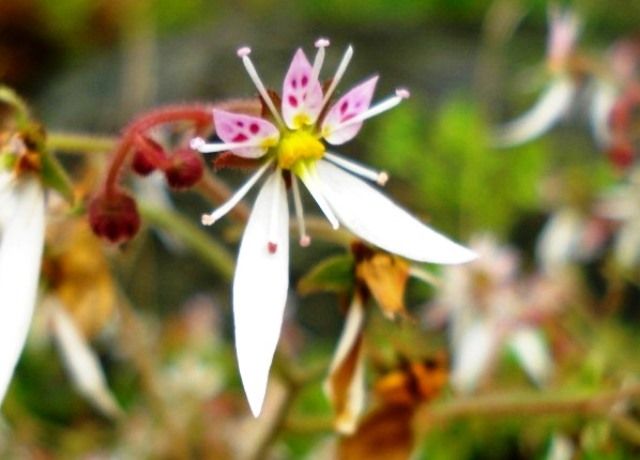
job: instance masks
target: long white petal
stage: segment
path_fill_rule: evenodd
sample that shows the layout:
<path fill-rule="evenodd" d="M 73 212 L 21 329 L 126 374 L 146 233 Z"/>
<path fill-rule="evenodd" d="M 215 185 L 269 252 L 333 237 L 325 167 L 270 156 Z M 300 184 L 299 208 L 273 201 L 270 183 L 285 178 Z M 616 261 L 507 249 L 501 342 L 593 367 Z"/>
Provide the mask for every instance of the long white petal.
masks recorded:
<path fill-rule="evenodd" d="M 530 327 L 522 327 L 513 333 L 509 340 L 509 345 L 522 367 L 533 381 L 539 385 L 544 384 L 550 376 L 552 365 L 551 357 L 543 337 L 538 331 Z"/>
<path fill-rule="evenodd" d="M 121 414 L 121 409 L 109 389 L 98 358 L 78 329 L 73 320 L 62 305 L 57 302 L 51 302 L 51 321 L 55 339 L 67 370 L 72 381 L 79 393 L 86 397 L 96 408 L 109 417 L 116 417 Z"/>
<path fill-rule="evenodd" d="M 464 263 L 476 258 L 475 253 L 453 242 L 420 222 L 381 193 L 364 182 L 338 167 L 326 161 L 318 161 L 317 166 L 317 174 L 323 186 L 324 195 L 341 222 L 351 231 L 363 239 L 385 250 L 416 261 L 450 264 Z"/>
<path fill-rule="evenodd" d="M 474 390 L 480 378 L 486 373 L 495 353 L 498 339 L 496 332 L 489 322 L 485 321 L 478 321 L 467 329 L 462 336 L 458 344 L 454 344 L 454 358 L 453 367 L 451 373 L 451 379 L 452 383 L 457 390 L 464 393 L 468 393 Z"/>
<path fill-rule="evenodd" d="M 4 190 L 0 192 L 0 206 L 4 209 L 0 215 L 0 288 L 0 405 L 4 397 L 9 383 L 22 350 L 29 328 L 36 298 L 44 235 L 44 192 L 38 180 L 29 178 L 15 183 L 6 182 Z"/>
<path fill-rule="evenodd" d="M 577 87 L 569 77 L 562 77 L 553 81 L 547 88 L 533 107 L 527 112 L 516 119 L 500 127 L 494 137 L 494 144 L 499 147 L 508 147 L 522 144 L 543 134 L 565 115 L 573 99 Z"/>
<path fill-rule="evenodd" d="M 280 333 L 288 286 L 288 258 L 289 248 L 288 225 L 288 209 L 285 186 L 278 170 L 267 179 L 259 193 L 241 242 L 233 286 L 233 304 L 236 348 L 241 377 L 252 412 L 256 417 L 260 414 L 267 386 L 269 371 Z M 278 245 L 275 251 L 269 248 L 269 231 L 272 219 L 276 219 L 276 226 L 278 233 Z M 280 197 L 274 216 L 272 203 L 276 196 Z"/>

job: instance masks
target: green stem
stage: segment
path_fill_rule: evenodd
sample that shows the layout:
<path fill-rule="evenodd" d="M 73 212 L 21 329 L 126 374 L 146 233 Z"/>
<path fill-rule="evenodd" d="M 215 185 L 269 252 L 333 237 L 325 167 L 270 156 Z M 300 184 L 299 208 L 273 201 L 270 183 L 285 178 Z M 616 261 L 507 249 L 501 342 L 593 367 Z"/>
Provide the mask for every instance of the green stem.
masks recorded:
<path fill-rule="evenodd" d="M 235 265 L 234 259 L 224 246 L 217 242 L 206 232 L 196 224 L 175 211 L 149 206 L 139 202 L 141 215 L 150 223 L 155 226 L 168 231 L 179 238 L 185 244 L 204 262 L 224 276 L 227 279 L 232 279 Z"/>
<path fill-rule="evenodd" d="M 66 153 L 81 153 L 98 152 L 107 153 L 114 149 L 118 138 L 109 136 L 96 136 L 83 134 L 59 132 L 50 132 L 47 137 L 47 147 L 52 150 L 58 151 L 62 151 Z"/>

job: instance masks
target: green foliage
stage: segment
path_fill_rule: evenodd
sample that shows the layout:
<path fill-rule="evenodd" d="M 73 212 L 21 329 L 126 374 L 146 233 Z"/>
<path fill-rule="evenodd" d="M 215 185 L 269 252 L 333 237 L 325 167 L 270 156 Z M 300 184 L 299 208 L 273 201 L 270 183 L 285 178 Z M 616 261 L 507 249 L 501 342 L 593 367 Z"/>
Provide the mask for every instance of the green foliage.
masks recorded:
<path fill-rule="evenodd" d="M 323 260 L 308 271 L 300 280 L 298 284 L 298 290 L 301 295 L 305 295 L 322 292 L 329 292 L 341 294 L 350 292 L 354 284 L 354 259 L 349 255 L 338 255 Z"/>
<path fill-rule="evenodd" d="M 389 169 L 395 177 L 407 181 L 416 192 L 413 196 L 414 205 L 426 210 L 438 228 L 468 236 L 471 231 L 490 230 L 503 235 L 507 232 L 517 213 L 529 209 L 535 209 L 537 202 L 537 184 L 544 170 L 546 158 L 545 151 L 536 144 L 510 151 L 499 151 L 489 146 L 489 129 L 478 108 L 463 98 L 458 97 L 448 101 L 440 111 L 428 118 L 413 105 L 408 104 L 385 118 L 373 147 L 375 163 Z"/>

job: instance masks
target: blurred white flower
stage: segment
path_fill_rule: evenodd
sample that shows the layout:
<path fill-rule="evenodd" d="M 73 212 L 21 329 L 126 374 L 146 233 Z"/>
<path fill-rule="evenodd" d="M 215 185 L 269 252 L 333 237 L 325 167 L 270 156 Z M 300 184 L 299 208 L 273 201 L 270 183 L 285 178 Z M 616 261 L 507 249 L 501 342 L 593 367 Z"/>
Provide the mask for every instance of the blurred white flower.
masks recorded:
<path fill-rule="evenodd" d="M 549 130 L 567 114 L 578 90 L 578 82 L 575 77 L 570 71 L 570 62 L 580 30 L 580 21 L 576 14 L 569 9 L 563 11 L 554 5 L 550 5 L 548 14 L 549 26 L 547 49 L 547 64 L 552 79 L 547 85 L 538 100 L 530 110 L 516 119 L 505 124 L 498 128 L 494 136 L 494 144 L 499 147 L 508 147 L 522 144 L 538 137 Z"/>
<path fill-rule="evenodd" d="M 548 273 L 552 273 L 564 268 L 567 264 L 587 255 L 582 250 L 583 248 L 582 243 L 587 221 L 586 216 L 571 207 L 566 206 L 553 213 L 547 222 L 538 238 L 536 249 L 536 255 L 542 266 L 544 271 Z"/>
<path fill-rule="evenodd" d="M 56 342 L 67 371 L 77 391 L 106 416 L 114 418 L 121 415 L 121 410 L 115 398 L 109 389 L 100 361 L 75 323 L 73 319 L 57 299 L 50 297 L 47 305 L 49 313 L 53 336 Z"/>
<path fill-rule="evenodd" d="M 471 246 L 479 255 L 479 260 L 465 266 L 447 267 L 444 272 L 442 288 L 432 307 L 447 310 L 449 320 L 449 337 L 452 354 L 451 382 L 458 391 L 468 393 L 473 391 L 490 370 L 502 349 L 511 350 L 525 372 L 538 385 L 544 384 L 551 374 L 552 360 L 543 336 L 537 329 L 534 320 L 537 300 L 524 295 L 532 289 L 529 285 L 522 286 L 517 274 L 517 257 L 513 250 L 499 246 L 490 236 L 473 239 Z"/>
<path fill-rule="evenodd" d="M 494 144 L 499 147 L 510 147 L 525 143 L 538 137 L 545 133 L 566 115 L 575 96 L 577 89 L 574 81 L 568 76 L 562 75 L 549 83 L 534 106 L 528 111 L 516 119 L 505 124 L 498 128 L 494 136 Z"/>
<path fill-rule="evenodd" d="M 597 201 L 595 205 L 595 217 L 603 218 L 615 223 L 614 258 L 623 269 L 635 268 L 640 262 L 640 169 L 637 168 L 630 173 L 625 182 L 605 192 Z"/>
<path fill-rule="evenodd" d="M 272 120 L 218 110 L 213 112 L 216 133 L 223 142 L 207 144 L 201 139 L 195 139 L 191 146 L 205 153 L 229 151 L 239 157 L 264 161 L 258 170 L 227 203 L 203 217 L 203 223 L 209 226 L 232 209 L 264 174 L 268 176 L 257 197 L 241 243 L 233 286 L 233 295 L 236 347 L 241 376 L 252 412 L 257 416 L 261 411 L 271 364 L 280 333 L 288 285 L 289 215 L 286 188 L 290 180 L 301 245 L 306 247 L 311 241 L 306 232 L 298 180 L 302 181 L 334 229 L 341 224 L 363 239 L 383 249 L 410 259 L 426 262 L 456 264 L 475 259 L 475 254 L 427 227 L 356 176 L 384 185 L 387 179 L 386 173 L 372 170 L 327 150 L 327 145 L 341 145 L 354 138 L 365 120 L 392 108 L 409 96 L 408 91 L 400 88 L 390 97 L 376 104 L 371 103 L 378 77 L 369 78 L 344 94 L 330 107 L 329 102 L 352 57 L 352 47 L 347 49 L 328 88 L 322 88 L 319 78 L 328 41 L 320 38 L 316 43 L 318 51 L 312 65 L 301 48 L 296 52 L 284 80 L 280 111 L 260 79 L 249 57 L 250 48 L 240 48 L 238 54 L 270 113 Z"/>

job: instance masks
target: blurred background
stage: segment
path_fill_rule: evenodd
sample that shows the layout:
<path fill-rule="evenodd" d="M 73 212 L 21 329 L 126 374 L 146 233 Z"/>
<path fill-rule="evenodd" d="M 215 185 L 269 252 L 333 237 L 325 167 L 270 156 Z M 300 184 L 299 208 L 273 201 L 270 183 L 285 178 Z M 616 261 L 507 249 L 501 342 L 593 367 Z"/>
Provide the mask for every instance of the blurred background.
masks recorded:
<path fill-rule="evenodd" d="M 176 224 L 148 215 L 142 233 L 122 248 L 103 243 L 88 232 L 82 216 L 50 219 L 41 293 L 44 302 L 61 301 L 99 360 L 109 391 L 108 396 L 82 395 L 60 358 L 48 323 L 38 315 L 3 408 L 0 429 L 0 458 L 344 458 L 507 459 L 636 458 L 640 453 L 640 423 L 637 403 L 640 341 L 640 175 L 635 168 L 638 131 L 639 2 L 583 0 L 554 6 L 579 18 L 579 36 L 558 65 L 549 49 L 552 8 L 546 1 L 336 0 L 267 1 L 145 0 L 1 0 L 0 5 L 0 82 L 17 90 L 49 133 L 90 133 L 112 142 L 133 118 L 163 104 L 254 97 L 255 90 L 235 53 L 238 46 L 251 45 L 253 60 L 266 84 L 278 91 L 294 50 L 302 46 L 310 56 L 318 36 L 331 39 L 324 68 L 334 69 L 349 44 L 356 54 L 340 86 L 343 91 L 370 75 L 379 74 L 377 100 L 401 86 L 411 89 L 411 98 L 396 109 L 367 123 L 358 137 L 339 152 L 391 173 L 385 192 L 435 228 L 478 251 L 484 259 L 459 270 L 430 266 L 411 267 L 402 286 L 407 315 L 389 322 L 372 301 L 365 330 L 368 398 L 354 435 L 335 433 L 332 407 L 321 388 L 349 303 L 349 276 L 337 281 L 343 290 L 317 276 L 318 264 L 329 258 L 355 258 L 347 247 L 317 238 L 309 249 L 291 247 L 291 295 L 264 415 L 258 421 L 249 417 L 234 357 L 230 303 L 230 270 L 208 260 Z M 193 225 L 211 205 L 198 194 L 166 192 L 150 179 L 126 182 L 141 202 L 163 203 Z M 79 154 L 63 147 L 55 149 L 82 196 L 90 195 L 105 172 L 109 150 Z M 242 224 L 228 220 L 206 230 L 206 237 L 222 245 L 223 257 L 234 259 Z M 232 188 L 246 180 L 242 172 L 224 170 L 213 173 Z M 550 90 L 558 80 L 571 86 L 568 103 Z M 539 106 L 537 122 L 509 124 Z"/>

